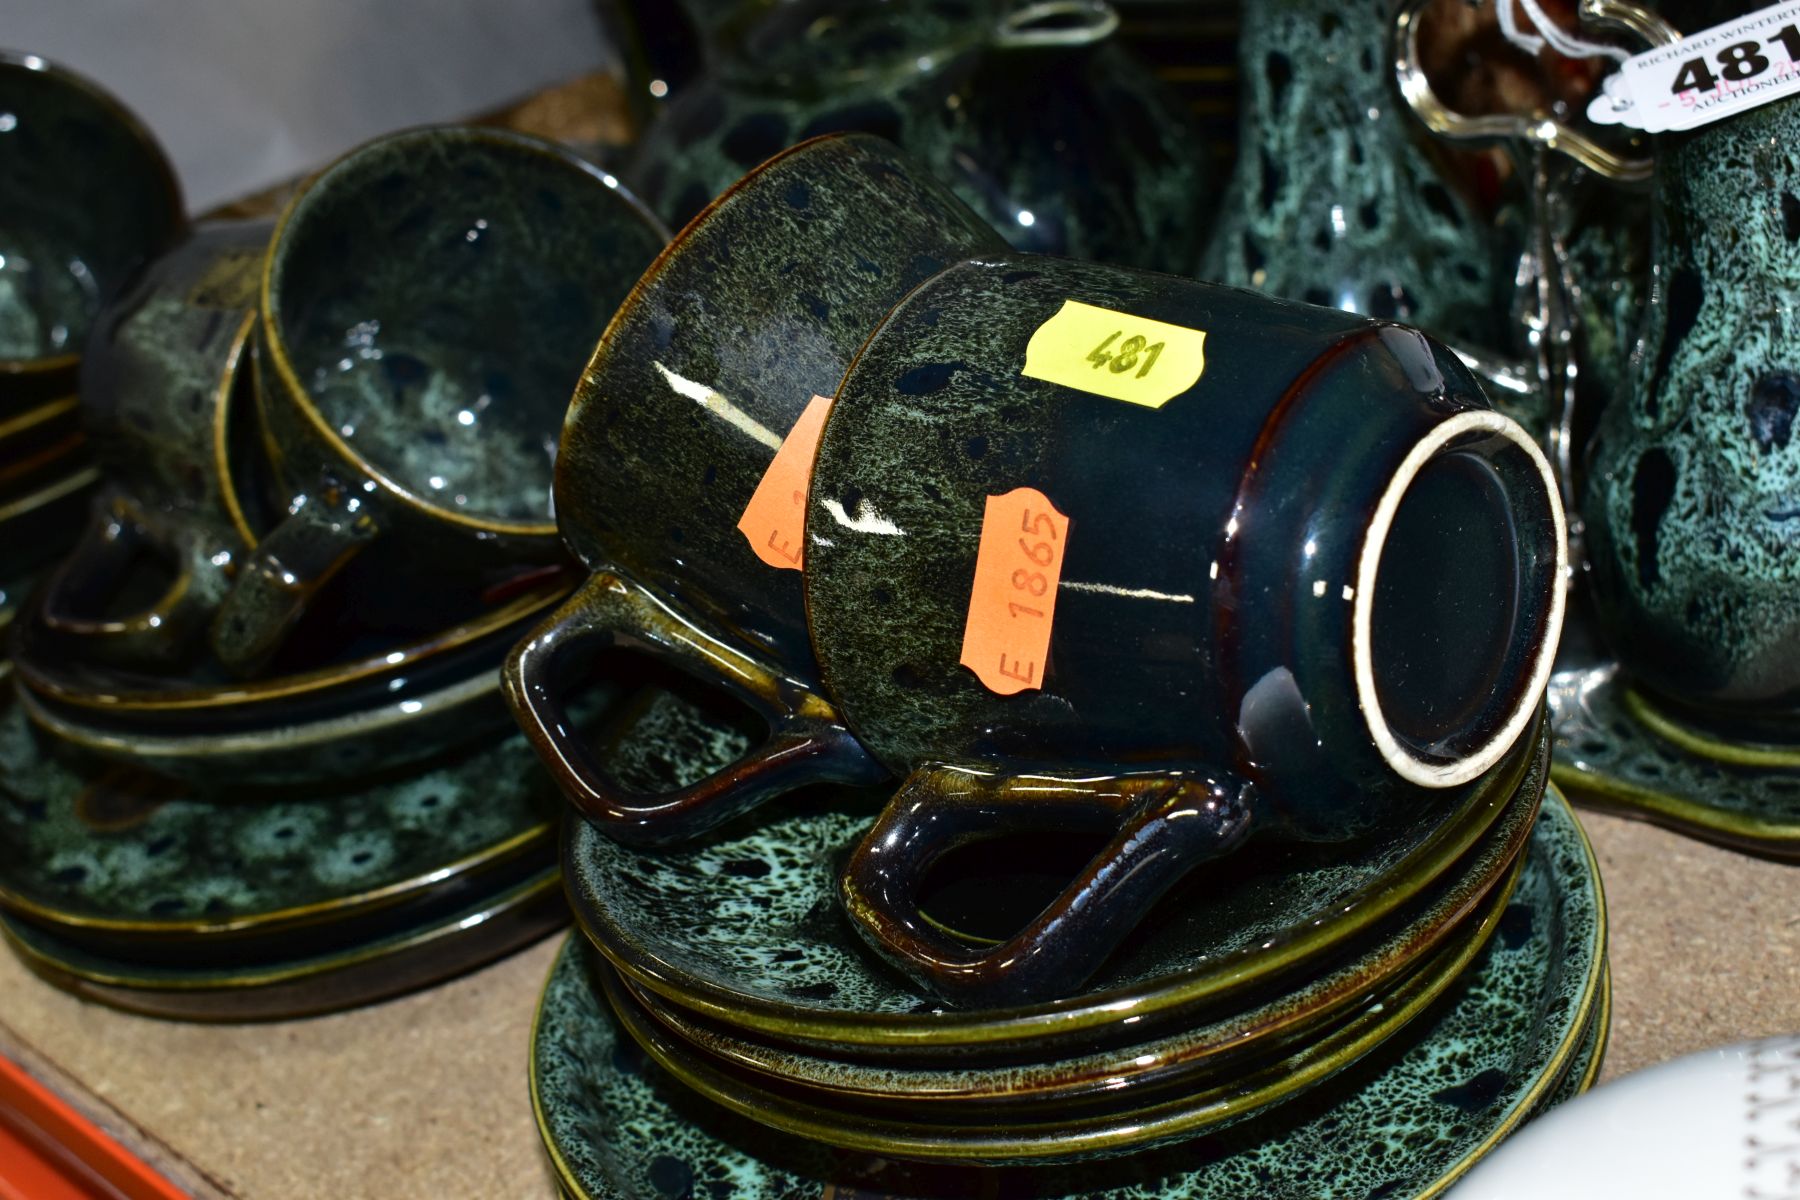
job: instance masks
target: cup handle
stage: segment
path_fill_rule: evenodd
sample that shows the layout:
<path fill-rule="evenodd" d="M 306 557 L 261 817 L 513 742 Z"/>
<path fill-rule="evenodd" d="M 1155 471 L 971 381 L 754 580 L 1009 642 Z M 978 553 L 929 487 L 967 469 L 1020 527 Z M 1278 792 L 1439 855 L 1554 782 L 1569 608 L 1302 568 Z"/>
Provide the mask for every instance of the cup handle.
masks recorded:
<path fill-rule="evenodd" d="M 1242 844 L 1253 826 L 1254 787 L 1231 775 L 1199 769 L 1101 776 L 1048 773 L 1006 775 L 983 769 L 931 763 L 909 776 L 854 851 L 840 878 L 840 895 L 853 922 L 869 944 L 908 976 L 953 1003 L 987 1007 L 1038 1002 L 1075 990 L 1099 968 L 1127 931 L 1177 882 L 1201 862 L 1220 857 Z M 1028 926 L 998 945 L 971 945 L 933 923 L 918 907 L 918 890 L 931 866 L 952 849 L 998 834 L 1046 829 L 1113 833 L 1112 839 Z"/>
<path fill-rule="evenodd" d="M 263 537 L 240 565 L 235 582 L 218 607 L 209 632 L 213 653 L 232 676 L 242 679 L 255 675 L 274 657 L 316 593 L 375 539 L 379 531 L 375 521 L 339 487 L 326 487 L 309 495 L 306 502 Z"/>
<path fill-rule="evenodd" d="M 78 543 L 46 581 L 38 618 L 45 629 L 64 639 L 80 639 L 83 654 L 118 665 L 162 667 L 180 660 L 203 629 L 212 608 L 193 549 L 172 544 L 151 530 L 136 504 L 120 494 L 102 500 Z M 134 560 L 148 550 L 175 565 L 175 578 L 156 601 L 141 610 L 118 617 L 93 616 L 119 590 Z"/>
<path fill-rule="evenodd" d="M 621 575 L 603 571 L 597 574 L 513 649 L 503 671 L 503 686 L 520 726 L 570 801 L 585 818 L 617 840 L 634 845 L 667 845 L 705 832 L 770 799 L 817 782 L 867 786 L 887 775 L 849 731 L 828 701 L 760 656 L 705 633 L 666 602 Z M 561 695 L 567 650 L 584 643 L 631 648 L 649 654 L 698 679 L 719 684 L 768 723 L 769 736 L 740 759 L 689 786 L 662 793 L 641 793 L 612 779 L 572 729 Z"/>

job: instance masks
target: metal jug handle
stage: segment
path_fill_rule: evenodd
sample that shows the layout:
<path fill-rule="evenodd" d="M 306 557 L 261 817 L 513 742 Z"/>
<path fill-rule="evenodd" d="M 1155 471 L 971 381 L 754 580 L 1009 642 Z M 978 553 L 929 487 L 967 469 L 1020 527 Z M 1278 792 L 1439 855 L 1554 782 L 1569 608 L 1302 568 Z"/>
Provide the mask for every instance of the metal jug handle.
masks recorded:
<path fill-rule="evenodd" d="M 1096 44 L 1112 36 L 1121 24 L 1119 14 L 1107 0 L 1036 0 L 1010 8 L 996 25 L 991 36 L 992 46 L 1004 50 L 1075 48 Z"/>
<path fill-rule="evenodd" d="M 1422 69 L 1418 43 L 1418 19 L 1431 0 L 1403 0 L 1395 20 L 1395 75 L 1402 97 L 1430 132 L 1446 140 L 1536 146 L 1564 155 L 1601 176 L 1623 182 L 1641 182 L 1649 179 L 1654 161 L 1648 156 L 1621 155 L 1561 120 L 1544 114 L 1496 114 L 1472 116 L 1453 111 L 1439 98 Z M 1580 17 L 1631 32 L 1656 46 L 1679 37 L 1663 19 L 1624 0 L 1581 0 Z"/>

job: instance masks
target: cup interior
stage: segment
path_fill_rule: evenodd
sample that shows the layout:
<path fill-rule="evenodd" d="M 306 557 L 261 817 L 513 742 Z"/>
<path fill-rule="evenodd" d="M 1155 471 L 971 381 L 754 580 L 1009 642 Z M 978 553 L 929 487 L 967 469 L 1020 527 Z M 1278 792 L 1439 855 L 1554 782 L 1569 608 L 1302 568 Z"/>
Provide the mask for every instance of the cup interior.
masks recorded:
<path fill-rule="evenodd" d="M 270 343 L 315 423 L 376 473 L 428 506 L 502 522 L 534 524 L 551 520 L 553 467 L 562 421 L 579 375 L 615 309 L 668 239 L 654 218 L 600 170 L 548 143 L 477 129 L 434 129 L 398 135 L 365 146 L 328 169 L 294 202 L 272 248 L 265 313 Z"/>
<path fill-rule="evenodd" d="M 1390 484 L 1364 552 L 1365 599 L 1359 598 L 1358 619 L 1367 619 L 1367 654 L 1364 707 L 1384 753 L 1421 782 L 1462 781 L 1497 761 L 1520 733 L 1544 686 L 1561 621 L 1565 555 L 1559 502 L 1543 456 L 1519 428 L 1492 413 L 1477 413 L 1465 432 L 1421 448 Z"/>
<path fill-rule="evenodd" d="M 58 359 L 78 353 L 99 307 L 135 268 L 173 239 L 184 218 L 179 192 L 164 155 L 139 122 L 112 98 L 81 79 L 35 59 L 0 55 L 0 364 Z"/>

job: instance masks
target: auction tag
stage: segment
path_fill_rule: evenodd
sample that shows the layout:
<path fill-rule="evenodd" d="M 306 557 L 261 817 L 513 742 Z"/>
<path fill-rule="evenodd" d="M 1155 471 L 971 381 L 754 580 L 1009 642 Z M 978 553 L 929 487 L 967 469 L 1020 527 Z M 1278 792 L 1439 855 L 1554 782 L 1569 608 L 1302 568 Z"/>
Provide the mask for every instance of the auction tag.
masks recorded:
<path fill-rule="evenodd" d="M 1070 521 L 1039 490 L 1023 486 L 1000 496 L 987 496 L 960 660 L 991 690 L 1004 696 L 1041 687 Z"/>
<path fill-rule="evenodd" d="M 1205 332 L 1123 313 L 1067 299 L 1061 308 L 1035 330 L 1028 344 L 1022 375 L 1151 408 L 1159 408 L 1194 385 L 1204 371 Z"/>
<path fill-rule="evenodd" d="M 801 570 L 803 563 L 804 526 L 811 467 L 833 400 L 815 394 L 781 443 L 736 526 L 748 540 L 755 555 L 765 563 L 778 569 Z"/>
<path fill-rule="evenodd" d="M 1588 118 L 1598 124 L 1623 124 L 1650 132 L 1682 131 L 1717 121 L 1800 92 L 1800 0 L 1790 0 L 1723 23 L 1629 58 L 1589 105 Z"/>

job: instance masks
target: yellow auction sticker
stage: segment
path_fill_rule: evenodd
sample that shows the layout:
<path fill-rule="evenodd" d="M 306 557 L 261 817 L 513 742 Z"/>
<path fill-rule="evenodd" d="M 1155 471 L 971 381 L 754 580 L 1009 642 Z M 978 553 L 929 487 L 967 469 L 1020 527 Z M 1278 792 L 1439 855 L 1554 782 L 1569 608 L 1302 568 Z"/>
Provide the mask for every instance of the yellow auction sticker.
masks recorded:
<path fill-rule="evenodd" d="M 1197 383 L 1204 369 L 1206 332 L 1124 313 L 1068 299 L 1059 310 L 1036 329 L 1028 344 L 1023 375 L 1146 407 L 1159 408 Z"/>

